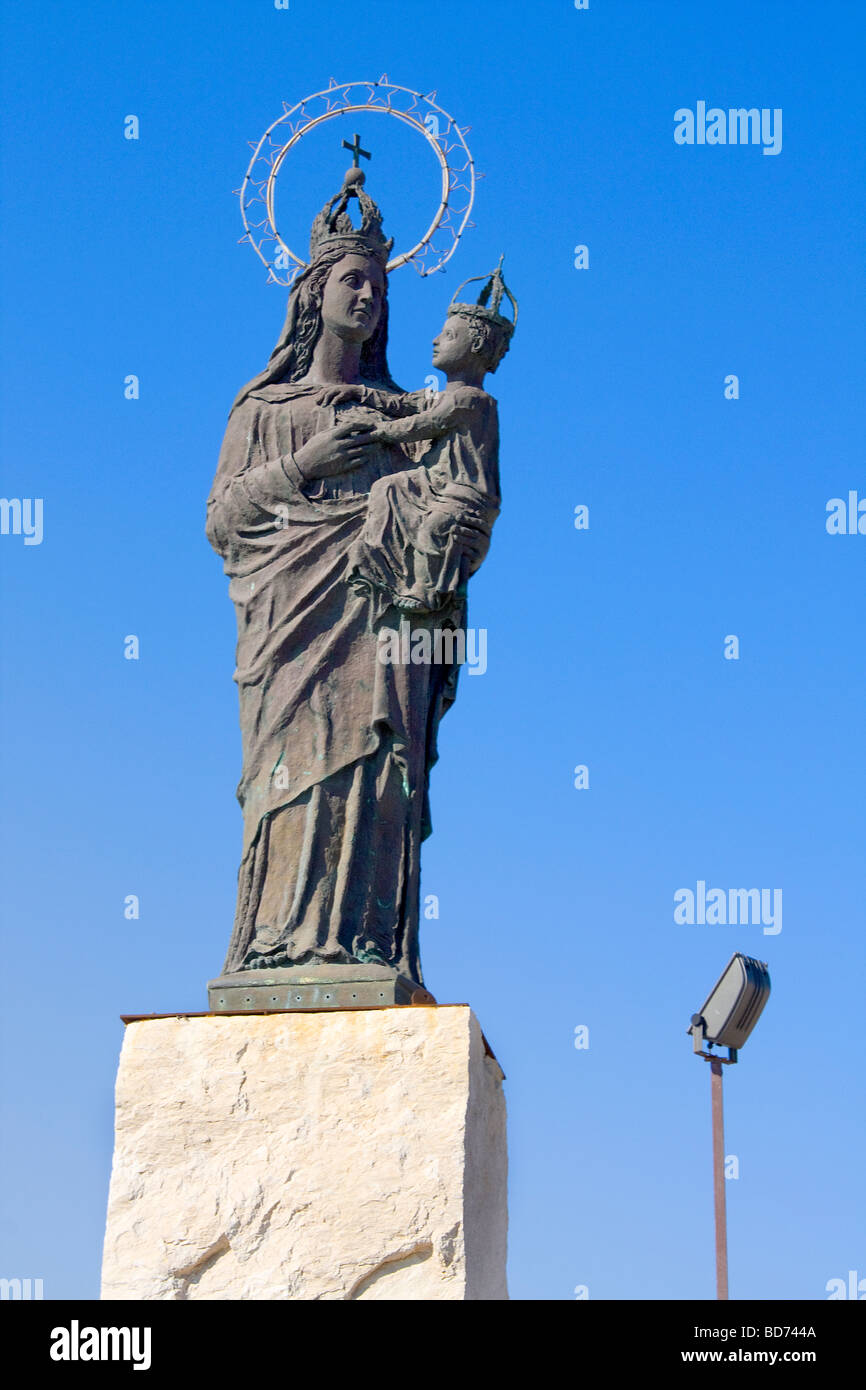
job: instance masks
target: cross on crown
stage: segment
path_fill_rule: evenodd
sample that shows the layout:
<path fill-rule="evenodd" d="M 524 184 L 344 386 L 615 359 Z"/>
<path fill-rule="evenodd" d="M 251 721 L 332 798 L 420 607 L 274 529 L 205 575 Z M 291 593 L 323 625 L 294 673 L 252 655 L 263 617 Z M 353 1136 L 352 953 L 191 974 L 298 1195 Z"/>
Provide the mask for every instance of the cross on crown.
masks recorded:
<path fill-rule="evenodd" d="M 341 147 L 350 150 L 353 154 L 353 168 L 360 168 L 359 157 L 363 157 L 369 160 L 372 156 L 369 152 L 361 148 L 360 141 L 360 137 L 358 133 L 354 133 L 353 138 L 353 142 L 349 142 L 344 139 Z"/>
<path fill-rule="evenodd" d="M 375 256 L 385 264 L 393 247 L 393 239 L 386 240 L 381 229 L 381 211 L 364 190 L 365 174 L 359 163 L 361 157 L 370 159 L 372 154 L 361 147 L 359 134 L 355 132 L 352 142 L 342 140 L 342 147 L 353 151 L 353 165 L 345 174 L 341 191 L 325 207 L 314 221 L 311 234 L 311 261 L 327 249 L 343 246 L 347 250 Z M 357 198 L 361 213 L 361 226 L 355 228 L 346 210 L 351 198 Z"/>

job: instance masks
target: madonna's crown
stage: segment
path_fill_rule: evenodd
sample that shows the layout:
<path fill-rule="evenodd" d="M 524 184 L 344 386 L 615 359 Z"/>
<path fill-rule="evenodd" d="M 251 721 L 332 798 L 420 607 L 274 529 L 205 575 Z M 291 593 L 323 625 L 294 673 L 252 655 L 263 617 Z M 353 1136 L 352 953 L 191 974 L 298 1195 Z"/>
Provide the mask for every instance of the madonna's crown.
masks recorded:
<path fill-rule="evenodd" d="M 311 264 L 328 251 L 340 248 L 346 252 L 374 257 L 386 266 L 393 244 L 393 238 L 386 240 L 382 232 L 382 215 L 377 205 L 364 190 L 365 172 L 359 168 L 351 168 L 346 173 L 341 191 L 330 200 L 314 220 L 311 231 L 310 250 Z M 348 204 L 351 198 L 357 198 L 361 214 L 361 227 L 355 228 L 347 211 Z"/>

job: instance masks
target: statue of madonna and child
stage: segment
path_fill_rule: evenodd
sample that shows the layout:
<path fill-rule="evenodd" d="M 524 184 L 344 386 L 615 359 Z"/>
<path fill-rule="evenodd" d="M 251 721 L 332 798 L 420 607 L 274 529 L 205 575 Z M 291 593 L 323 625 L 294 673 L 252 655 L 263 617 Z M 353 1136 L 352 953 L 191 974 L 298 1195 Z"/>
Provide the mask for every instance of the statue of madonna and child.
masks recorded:
<path fill-rule="evenodd" d="M 448 379 L 442 392 L 403 392 L 392 379 L 387 363 L 389 251 L 378 212 L 356 168 L 312 224 L 310 263 L 292 286 L 284 328 L 266 369 L 243 388 L 233 404 L 207 509 L 207 536 L 224 563 L 238 624 L 237 665 L 244 768 L 237 792 L 245 823 L 235 921 L 222 976 L 209 987 L 212 1009 L 302 1006 L 425 999 L 419 951 L 420 845 L 430 830 L 428 787 L 440 719 L 456 698 L 459 643 L 449 644 L 451 660 L 383 660 L 383 633 L 465 629 L 467 581 L 483 562 L 499 507 L 497 408 L 482 383 L 508 350 L 515 322 L 499 312 L 504 295 L 516 307 L 497 267 L 475 303 L 452 302 L 434 345 L 433 363 Z M 353 198 L 361 208 L 358 228 L 347 211 Z"/>

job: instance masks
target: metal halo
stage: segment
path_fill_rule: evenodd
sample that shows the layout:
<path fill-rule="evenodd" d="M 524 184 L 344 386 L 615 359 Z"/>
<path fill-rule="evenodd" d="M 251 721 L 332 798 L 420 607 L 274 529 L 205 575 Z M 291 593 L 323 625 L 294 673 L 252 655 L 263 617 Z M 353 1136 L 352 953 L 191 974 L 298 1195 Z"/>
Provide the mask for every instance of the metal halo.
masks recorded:
<path fill-rule="evenodd" d="M 412 247 L 391 259 L 385 268 L 389 271 L 411 262 L 422 277 L 437 272 L 450 259 L 469 220 L 474 197 L 476 175 L 473 160 L 465 140 L 469 127 L 461 130 L 452 117 L 432 100 L 436 93 L 423 94 L 389 83 L 385 74 L 376 82 L 338 83 L 332 79 L 329 87 L 284 110 L 283 114 L 270 125 L 256 146 L 239 193 L 245 233 L 241 241 L 248 240 L 269 271 L 268 280 L 288 287 L 308 263 L 293 252 L 278 234 L 274 211 L 274 195 L 277 176 L 290 150 L 312 129 L 333 118 L 349 113 L 368 111 L 391 115 L 418 131 L 436 153 L 442 176 L 440 199 L 436 212 L 423 237 Z M 437 252 L 431 240 L 439 228 L 451 235 L 451 244 Z M 465 156 L 465 164 L 453 169 L 447 156 L 456 149 Z M 432 130 L 416 113 L 421 111 L 421 102 L 434 117 Z M 288 125 L 289 140 L 271 138 L 279 127 Z M 324 99 L 325 109 L 311 115 L 305 108 Z M 419 263 L 432 251 L 438 258 L 430 265 Z M 352 98 L 355 88 L 366 94 L 366 101 Z M 464 207 L 454 195 L 461 190 L 466 194 Z M 251 220 L 258 210 L 265 214 L 259 222 Z M 342 93 L 342 102 L 331 100 Z M 266 244 L 271 248 L 271 256 L 265 253 Z M 439 130 L 440 118 L 445 130 Z M 284 279 L 277 271 L 286 271 Z"/>

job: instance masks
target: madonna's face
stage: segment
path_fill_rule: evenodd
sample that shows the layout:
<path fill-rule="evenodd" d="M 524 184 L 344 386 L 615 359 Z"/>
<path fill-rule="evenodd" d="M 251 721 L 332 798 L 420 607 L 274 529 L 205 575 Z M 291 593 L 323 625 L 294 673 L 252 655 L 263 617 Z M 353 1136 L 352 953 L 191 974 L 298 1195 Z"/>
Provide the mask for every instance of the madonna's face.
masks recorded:
<path fill-rule="evenodd" d="M 338 337 L 348 342 L 365 342 L 373 335 L 380 318 L 385 290 L 385 272 L 376 260 L 355 254 L 345 256 L 332 268 L 325 286 L 321 311 L 323 324 Z"/>

